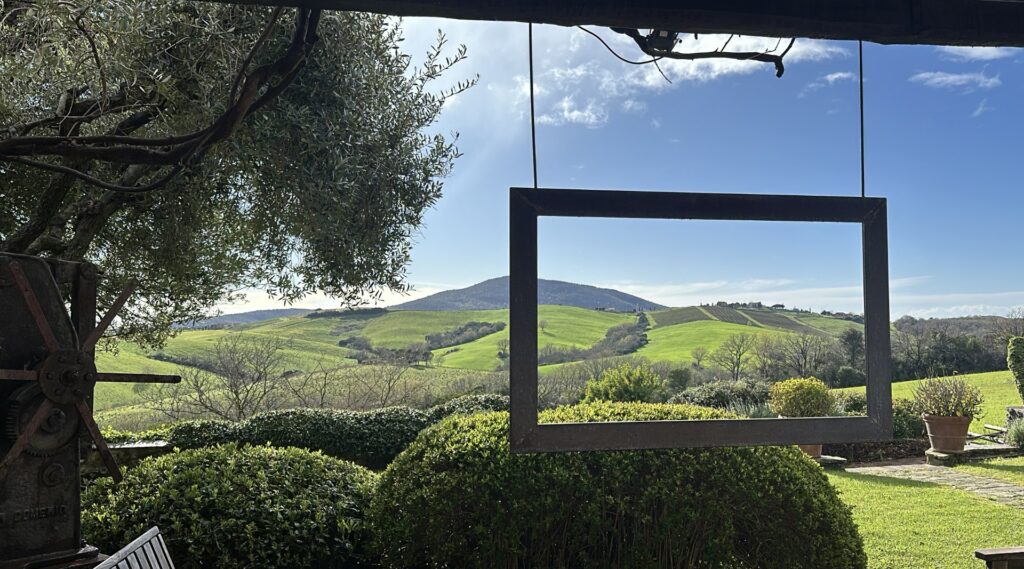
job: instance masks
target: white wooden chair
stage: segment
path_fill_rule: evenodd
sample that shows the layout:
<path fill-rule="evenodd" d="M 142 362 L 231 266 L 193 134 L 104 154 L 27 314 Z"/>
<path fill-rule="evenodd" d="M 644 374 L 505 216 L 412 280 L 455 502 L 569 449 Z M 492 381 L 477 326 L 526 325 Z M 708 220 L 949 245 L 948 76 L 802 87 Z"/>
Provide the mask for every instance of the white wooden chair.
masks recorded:
<path fill-rule="evenodd" d="M 158 527 L 153 527 L 128 545 L 98 565 L 93 569 L 174 569 L 174 565 L 171 560 L 164 541 Z"/>

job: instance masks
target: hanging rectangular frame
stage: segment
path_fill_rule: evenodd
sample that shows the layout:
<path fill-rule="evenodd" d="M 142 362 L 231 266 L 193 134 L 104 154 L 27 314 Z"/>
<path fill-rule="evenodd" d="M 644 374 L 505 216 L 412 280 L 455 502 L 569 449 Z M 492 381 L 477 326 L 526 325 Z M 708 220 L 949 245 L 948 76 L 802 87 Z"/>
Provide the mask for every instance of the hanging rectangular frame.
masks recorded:
<path fill-rule="evenodd" d="M 891 366 L 888 273 L 887 214 L 885 198 L 742 194 L 728 194 L 517 188 L 510 188 L 510 443 L 512 452 L 549 452 L 864 442 L 892 439 Z M 652 219 L 732 220 L 859 223 L 862 228 L 862 240 L 867 416 L 572 423 L 538 423 L 537 274 L 538 244 L 537 221 L 540 216 Z"/>

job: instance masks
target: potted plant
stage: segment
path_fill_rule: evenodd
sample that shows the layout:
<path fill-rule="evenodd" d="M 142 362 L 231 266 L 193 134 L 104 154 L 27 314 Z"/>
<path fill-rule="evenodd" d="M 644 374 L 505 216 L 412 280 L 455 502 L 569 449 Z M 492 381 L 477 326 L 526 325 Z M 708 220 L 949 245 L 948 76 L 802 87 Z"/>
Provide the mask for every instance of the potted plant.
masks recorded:
<path fill-rule="evenodd" d="M 1013 337 L 1008 341 L 1007 356 L 1007 362 L 1009 370 L 1011 371 L 1018 391 L 1023 401 L 1024 399 L 1024 337 Z M 1024 407 L 1018 406 L 1007 406 L 1007 424 L 1024 419 Z"/>
<path fill-rule="evenodd" d="M 783 418 L 802 417 L 818 417 L 827 416 L 833 413 L 836 407 L 836 399 L 830 389 L 819 379 L 813 377 L 788 379 L 772 385 L 769 391 L 769 405 L 772 411 Z M 821 457 L 822 448 L 821 444 L 796 445 L 813 458 Z"/>
<path fill-rule="evenodd" d="M 970 423 L 979 412 L 983 399 L 980 389 L 964 380 L 956 377 L 948 377 L 923 380 L 914 393 L 914 400 L 924 419 L 931 450 L 946 452 L 962 452 L 966 443 Z"/>

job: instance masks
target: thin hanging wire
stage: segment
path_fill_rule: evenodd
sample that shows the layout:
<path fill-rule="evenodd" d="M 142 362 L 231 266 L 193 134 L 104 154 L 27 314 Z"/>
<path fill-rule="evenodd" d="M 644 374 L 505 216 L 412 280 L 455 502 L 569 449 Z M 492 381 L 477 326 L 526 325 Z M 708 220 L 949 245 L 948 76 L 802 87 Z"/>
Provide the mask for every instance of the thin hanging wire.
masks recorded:
<path fill-rule="evenodd" d="M 858 40 L 859 70 L 859 108 L 860 130 L 860 171 L 861 193 L 863 199 L 866 195 L 865 164 L 865 123 L 864 100 L 864 84 L 863 61 L 863 42 Z"/>
<path fill-rule="evenodd" d="M 531 22 L 528 24 L 529 54 L 529 74 L 531 133 L 533 184 L 534 189 L 538 189 L 537 156 L 536 129 L 535 104 L 534 81 L 533 35 L 533 26 Z"/>

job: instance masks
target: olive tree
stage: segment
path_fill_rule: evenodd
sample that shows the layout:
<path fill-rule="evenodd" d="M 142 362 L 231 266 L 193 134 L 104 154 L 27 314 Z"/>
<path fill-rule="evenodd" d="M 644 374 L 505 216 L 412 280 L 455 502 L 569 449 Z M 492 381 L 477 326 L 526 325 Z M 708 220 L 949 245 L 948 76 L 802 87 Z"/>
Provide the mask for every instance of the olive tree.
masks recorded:
<path fill-rule="evenodd" d="M 0 4 L 0 251 L 95 262 L 105 274 L 100 303 L 107 304 L 130 277 L 140 280 L 140 291 L 125 311 L 119 334 L 150 343 L 161 343 L 174 323 L 199 318 L 240 290 L 257 286 L 286 301 L 320 290 L 352 305 L 388 289 L 404 289 L 411 234 L 442 191 L 442 182 L 459 154 L 454 137 L 430 132 L 447 100 L 473 85 L 475 79 L 434 86 L 443 75 L 466 57 L 465 48 L 448 49 L 443 35 L 419 62 L 402 52 L 400 22 L 376 15 L 165 0 L 15 0 Z"/>

